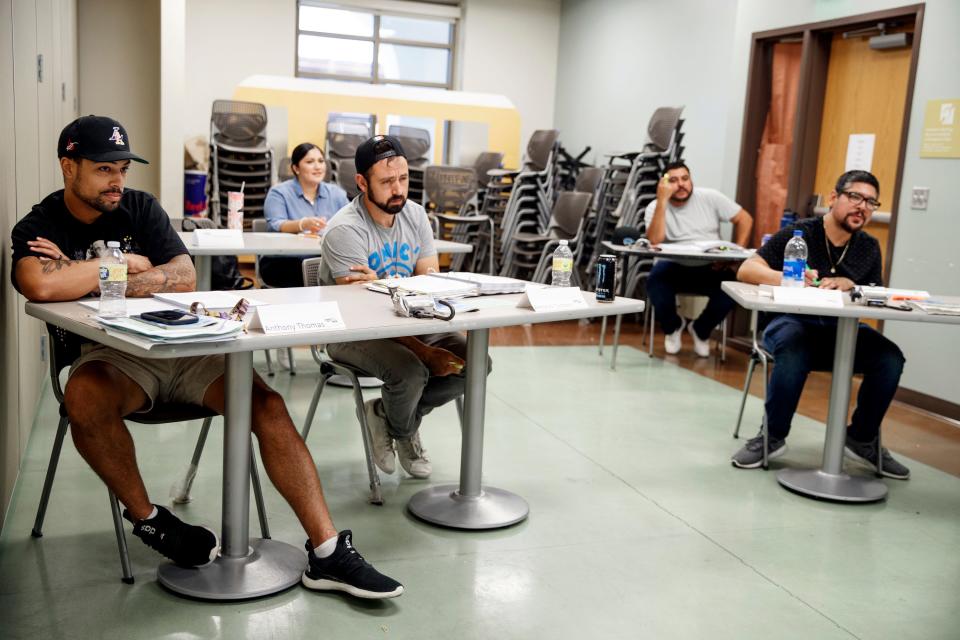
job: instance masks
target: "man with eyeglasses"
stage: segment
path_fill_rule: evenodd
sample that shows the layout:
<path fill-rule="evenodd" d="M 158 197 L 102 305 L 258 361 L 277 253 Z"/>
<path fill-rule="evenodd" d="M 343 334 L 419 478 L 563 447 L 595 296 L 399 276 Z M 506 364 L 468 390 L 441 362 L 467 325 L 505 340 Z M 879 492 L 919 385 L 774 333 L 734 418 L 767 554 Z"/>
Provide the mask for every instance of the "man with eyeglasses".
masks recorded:
<path fill-rule="evenodd" d="M 741 282 L 779 286 L 782 275 L 784 250 L 795 229 L 801 229 L 808 248 L 806 286 L 847 291 L 857 285 L 882 285 L 882 260 L 878 241 L 863 230 L 878 206 L 879 184 L 875 176 L 865 171 L 849 171 L 840 176 L 830 197 L 830 210 L 824 217 L 807 219 L 781 230 L 740 267 L 737 276 Z M 836 317 L 782 314 L 771 319 L 763 334 L 763 345 L 774 357 L 774 365 L 767 392 L 765 407 L 768 430 L 768 458 L 777 458 L 786 452 L 786 439 L 807 375 L 814 370 L 831 371 L 836 337 Z M 905 360 L 901 351 L 894 343 L 867 325 L 860 324 L 857 336 L 854 371 L 863 375 L 855 409 L 847 432 L 845 455 L 877 469 L 878 458 L 882 455 L 882 472 L 886 477 L 907 480 L 910 470 L 877 445 L 881 423 L 897 389 Z M 732 464 L 739 468 L 757 468 L 763 464 L 763 442 L 762 431 L 732 456 Z"/>

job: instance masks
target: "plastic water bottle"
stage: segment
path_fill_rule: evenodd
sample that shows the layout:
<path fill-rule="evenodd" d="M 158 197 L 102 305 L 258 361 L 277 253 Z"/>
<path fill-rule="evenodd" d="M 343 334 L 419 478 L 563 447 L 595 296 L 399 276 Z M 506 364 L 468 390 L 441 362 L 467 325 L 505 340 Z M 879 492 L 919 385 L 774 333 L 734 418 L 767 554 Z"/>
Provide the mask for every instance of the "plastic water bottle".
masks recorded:
<path fill-rule="evenodd" d="M 108 241 L 107 250 L 100 256 L 99 279 L 100 296 L 99 307 L 99 314 L 104 317 L 121 317 L 126 316 L 125 294 L 127 285 L 127 265 L 118 241 Z"/>
<path fill-rule="evenodd" d="M 570 287 L 573 265 L 573 256 L 568 244 L 568 240 L 560 240 L 559 245 L 553 254 L 552 263 L 552 286 L 563 287 Z"/>
<path fill-rule="evenodd" d="M 803 238 L 803 231 L 798 229 L 793 231 L 793 237 L 788 242 L 785 249 L 783 267 L 781 286 L 786 287 L 804 287 L 804 276 L 808 253 L 807 246 Z"/>

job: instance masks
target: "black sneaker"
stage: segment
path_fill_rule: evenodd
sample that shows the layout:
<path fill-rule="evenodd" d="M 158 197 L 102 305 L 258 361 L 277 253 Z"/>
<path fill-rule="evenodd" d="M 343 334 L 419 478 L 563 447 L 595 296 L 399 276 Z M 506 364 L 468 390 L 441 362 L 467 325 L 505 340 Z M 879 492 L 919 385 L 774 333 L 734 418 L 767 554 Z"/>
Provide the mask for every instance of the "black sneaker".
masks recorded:
<path fill-rule="evenodd" d="M 163 506 L 154 505 L 158 512 L 155 517 L 145 520 L 134 521 L 125 508 L 122 516 L 133 523 L 133 534 L 141 539 L 146 544 L 182 567 L 201 567 L 209 564 L 215 560 L 220 548 L 219 539 L 213 531 L 205 527 L 186 524 Z"/>
<path fill-rule="evenodd" d="M 731 461 L 732 465 L 739 468 L 748 469 L 761 467 L 763 463 L 763 436 L 761 431 L 756 437 L 749 439 L 743 447 L 731 457 Z M 787 448 L 785 440 L 772 437 L 768 437 L 768 452 L 767 457 L 768 461 L 781 456 L 786 452 Z"/>
<path fill-rule="evenodd" d="M 876 471 L 877 467 L 877 441 L 867 442 L 859 442 L 847 436 L 845 444 L 845 455 L 850 458 L 866 464 Z M 910 473 L 909 469 L 892 457 L 887 448 L 882 448 L 882 475 L 891 478 L 905 480 L 909 479 Z"/>
<path fill-rule="evenodd" d="M 309 564 L 302 577 L 303 585 L 311 589 L 325 591 L 343 591 L 358 598 L 377 599 L 393 598 L 402 595 L 404 588 L 400 583 L 380 573 L 368 563 L 364 559 L 352 545 L 352 531 L 347 530 L 339 532 L 336 548 L 333 554 L 325 558 L 317 558 L 309 539 L 306 543 Z"/>

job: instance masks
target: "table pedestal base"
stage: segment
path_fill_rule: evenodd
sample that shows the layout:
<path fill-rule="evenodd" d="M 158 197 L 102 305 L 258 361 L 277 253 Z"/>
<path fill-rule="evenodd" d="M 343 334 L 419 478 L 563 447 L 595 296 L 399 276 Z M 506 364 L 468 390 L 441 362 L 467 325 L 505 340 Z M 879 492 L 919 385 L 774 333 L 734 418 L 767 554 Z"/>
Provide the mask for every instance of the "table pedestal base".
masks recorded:
<path fill-rule="evenodd" d="M 851 476 L 845 473 L 831 474 L 818 469 L 812 470 L 782 469 L 777 475 L 779 483 L 790 490 L 816 498 L 846 502 L 872 502 L 885 499 L 888 491 L 887 486 L 881 481 L 873 478 L 858 476 Z"/>
<path fill-rule="evenodd" d="M 430 523 L 453 528 L 478 530 L 499 528 L 513 525 L 526 519 L 529 513 L 529 506 L 523 498 L 508 491 L 491 487 L 484 487 L 479 496 L 473 497 L 461 496 L 458 485 L 449 484 L 432 487 L 419 492 L 412 497 L 407 505 L 410 512 L 415 516 Z"/>
<path fill-rule="evenodd" d="M 199 599 L 232 601 L 255 598 L 280 592 L 298 583 L 307 563 L 306 552 L 286 543 L 265 539 L 250 539 L 251 553 L 245 557 L 239 558 L 218 557 L 211 565 L 198 569 L 187 569 L 171 564 L 162 565 L 158 570 L 158 581 L 165 587 L 179 594 Z"/>

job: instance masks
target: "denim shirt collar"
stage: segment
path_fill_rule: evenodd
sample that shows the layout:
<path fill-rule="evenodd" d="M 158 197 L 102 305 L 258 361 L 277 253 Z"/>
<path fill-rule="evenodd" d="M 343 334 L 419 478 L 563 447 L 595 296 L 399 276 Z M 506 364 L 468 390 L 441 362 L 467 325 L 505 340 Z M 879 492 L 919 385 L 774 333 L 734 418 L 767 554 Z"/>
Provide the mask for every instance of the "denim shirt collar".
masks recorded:
<path fill-rule="evenodd" d="M 295 195 L 300 198 L 309 203 L 305 196 L 304 191 L 296 176 L 292 181 L 292 187 Z M 325 197 L 324 188 L 324 184 L 321 182 L 318 186 L 316 196 L 318 200 Z"/>

